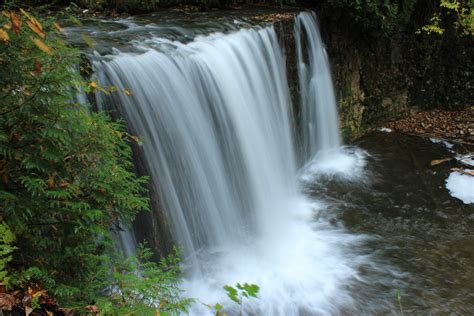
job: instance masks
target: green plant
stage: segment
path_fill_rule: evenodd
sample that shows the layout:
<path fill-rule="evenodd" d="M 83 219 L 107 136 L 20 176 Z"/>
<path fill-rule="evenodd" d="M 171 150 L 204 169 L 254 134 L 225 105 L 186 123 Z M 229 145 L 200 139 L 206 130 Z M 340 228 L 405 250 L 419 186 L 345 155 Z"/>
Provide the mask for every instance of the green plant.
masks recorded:
<path fill-rule="evenodd" d="M 150 260 L 152 253 L 144 244 L 139 244 L 136 255 L 128 258 L 120 254 L 111 258 L 113 269 L 109 277 L 103 277 L 106 282 L 103 286 L 107 288 L 107 294 L 96 301 L 97 305 L 103 314 L 121 315 L 130 313 L 140 315 L 155 315 L 159 312 L 162 315 L 173 315 L 182 312 L 186 313 L 189 305 L 193 300 L 181 297 L 180 282 L 181 269 L 179 256 L 181 252 L 174 248 L 174 253 L 162 259 L 157 263 Z"/>
<path fill-rule="evenodd" d="M 0 221 L 0 284 L 9 285 L 10 278 L 6 269 L 6 265 L 13 259 L 11 254 L 16 248 L 12 244 L 14 241 L 14 235 L 6 224 Z"/>
<path fill-rule="evenodd" d="M 111 268 L 108 257 L 114 250 L 112 232 L 118 223 L 129 224 L 137 212 L 148 208 L 145 188 L 146 178 L 136 176 L 133 170 L 130 144 L 135 138 L 126 133 L 121 122 L 113 122 L 105 113 L 91 113 L 88 109 L 74 101 L 78 86 L 84 85 L 74 66 L 78 64 L 79 52 L 65 44 L 62 39 L 62 28 L 50 18 L 40 23 L 32 14 L 22 11 L 4 11 L 0 18 L 0 117 L 0 218 L 9 228 L 16 239 L 14 245 L 17 249 L 7 248 L 12 256 L 3 261 L 14 285 L 26 288 L 29 284 L 37 282 L 63 303 L 88 303 L 101 293 L 106 275 Z"/>
<path fill-rule="evenodd" d="M 447 27 L 442 24 L 447 24 L 443 21 L 443 17 L 445 18 L 448 16 L 454 17 L 454 21 L 453 25 L 456 30 L 458 30 L 461 35 L 474 35 L 474 1 L 472 0 L 467 1 L 453 0 L 440 0 L 439 9 L 430 19 L 430 23 L 423 26 L 416 32 L 419 33 L 424 32 L 429 34 L 433 33 L 442 35 L 445 31 Z"/>
<path fill-rule="evenodd" d="M 243 303 L 244 298 L 248 298 L 252 297 L 256 298 L 260 289 L 259 285 L 245 283 L 243 284 L 237 283 L 235 287 L 227 285 L 223 287 L 226 291 L 229 298 L 240 306 L 240 315 L 242 315 Z M 216 311 L 216 315 L 219 315 L 223 307 L 217 303 L 215 307 Z"/>

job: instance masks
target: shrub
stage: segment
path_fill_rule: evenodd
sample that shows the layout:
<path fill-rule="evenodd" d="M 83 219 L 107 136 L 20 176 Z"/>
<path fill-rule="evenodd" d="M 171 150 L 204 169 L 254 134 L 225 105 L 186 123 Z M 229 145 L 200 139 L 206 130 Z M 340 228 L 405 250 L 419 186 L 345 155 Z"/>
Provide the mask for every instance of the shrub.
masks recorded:
<path fill-rule="evenodd" d="M 129 224 L 137 212 L 149 208 L 144 185 L 147 179 L 134 175 L 129 142 L 135 138 L 126 133 L 121 123 L 112 122 L 105 113 L 91 113 L 86 107 L 75 102 L 75 95 L 82 81 L 75 69 L 78 62 L 79 52 L 63 43 L 61 27 L 51 19 L 42 23 L 25 11 L 3 11 L 0 18 L 0 110 L 0 228 L 3 238 L 0 243 L 0 276 L 4 279 L 8 271 L 11 277 L 10 285 L 24 288 L 33 283 L 38 283 L 64 303 L 82 304 L 90 302 L 102 292 L 104 284 L 113 282 L 113 276 L 110 272 L 117 261 L 109 260 L 114 246 L 112 232 L 118 223 Z M 96 87 L 91 83 L 88 88 L 92 90 Z M 15 237 L 15 250 L 11 244 Z"/>

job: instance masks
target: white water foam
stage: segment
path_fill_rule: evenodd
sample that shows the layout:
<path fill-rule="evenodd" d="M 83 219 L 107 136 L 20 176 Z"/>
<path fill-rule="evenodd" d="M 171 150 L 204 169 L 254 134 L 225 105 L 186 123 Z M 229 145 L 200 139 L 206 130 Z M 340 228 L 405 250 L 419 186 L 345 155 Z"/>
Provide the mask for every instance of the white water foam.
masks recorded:
<path fill-rule="evenodd" d="M 362 181 L 366 179 L 365 169 L 369 155 L 366 151 L 356 147 L 342 146 L 344 147 L 336 148 L 331 150 L 318 152 L 302 169 L 300 179 L 304 182 L 315 182 L 321 177 L 334 178 L 346 181 Z"/>
<path fill-rule="evenodd" d="M 452 196 L 463 201 L 464 204 L 470 204 L 474 203 L 474 176 L 473 176 L 456 171 L 451 173 L 446 180 L 446 187 L 449 191 Z M 470 172 L 474 172 L 474 170 L 466 169 L 466 171 Z"/>
<path fill-rule="evenodd" d="M 344 309 L 349 310 L 354 309 L 354 303 L 349 288 L 350 284 L 358 278 L 358 273 L 352 267 L 363 262 L 365 258 L 354 256 L 349 248 L 362 241 L 364 237 L 350 234 L 331 226 L 324 220 L 316 220 L 317 213 L 324 211 L 324 205 L 301 198 L 286 205 L 295 214 L 286 223 L 278 237 L 271 240 L 255 240 L 248 243 L 238 244 L 230 251 L 226 250 L 208 257 L 205 277 L 199 276 L 186 279 L 184 286 L 186 290 L 185 295 L 198 298 L 207 304 L 213 305 L 217 303 L 224 305 L 225 311 L 231 315 L 239 315 L 239 307 L 227 297 L 221 286 L 247 282 L 259 285 L 260 289 L 257 299 L 243 299 L 243 315 L 337 315 Z M 212 310 L 204 305 L 196 305 L 190 313 L 194 315 L 213 315 Z"/>

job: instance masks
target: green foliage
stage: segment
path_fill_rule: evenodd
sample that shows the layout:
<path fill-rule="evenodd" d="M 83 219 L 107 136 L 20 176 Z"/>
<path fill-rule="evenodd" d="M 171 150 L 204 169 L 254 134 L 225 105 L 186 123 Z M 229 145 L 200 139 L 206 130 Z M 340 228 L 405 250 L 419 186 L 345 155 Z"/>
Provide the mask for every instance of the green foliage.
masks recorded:
<path fill-rule="evenodd" d="M 245 283 L 243 284 L 237 283 L 235 287 L 227 285 L 223 287 L 226 291 L 229 298 L 240 306 L 240 312 L 242 315 L 242 309 L 243 299 L 252 297 L 256 298 L 260 289 L 258 285 Z M 218 304 L 213 308 L 216 310 L 216 315 L 219 315 L 221 310 L 222 310 L 222 306 Z"/>
<path fill-rule="evenodd" d="M 136 256 L 126 258 L 120 254 L 112 258 L 113 263 L 110 265 L 114 267 L 109 278 L 105 277 L 106 282 L 103 286 L 108 288 L 108 294 L 97 301 L 97 304 L 102 313 L 114 315 L 132 314 L 141 315 L 156 315 L 158 310 L 162 316 L 165 313 L 172 315 L 182 312 L 186 313 L 188 305 L 193 301 L 190 299 L 181 299 L 180 282 L 181 269 L 179 265 L 179 258 L 180 252 L 175 249 L 174 253 L 165 258 L 161 259 L 158 263 L 150 261 L 152 254 L 150 250 L 142 244 L 138 247 Z"/>
<path fill-rule="evenodd" d="M 453 25 L 458 32 L 462 35 L 474 35 L 474 1 L 472 0 L 465 1 L 455 0 L 440 0 L 439 9 L 431 18 L 430 23 L 423 26 L 416 32 L 419 33 L 424 32 L 430 34 L 434 33 L 441 35 L 446 31 L 445 20 L 449 20 L 449 17 L 454 17 L 454 21 Z"/>
<path fill-rule="evenodd" d="M 10 277 L 9 279 L 8 272 L 6 269 L 6 265 L 13 259 L 11 254 L 16 248 L 12 245 L 15 239 L 13 234 L 9 228 L 4 222 L 0 222 L 0 283 L 7 285 L 9 285 Z"/>
<path fill-rule="evenodd" d="M 28 13 L 10 11 L 0 15 L 1 34 L 0 43 L 0 231 L 0 274 L 4 280 L 8 271 L 13 285 L 25 288 L 36 281 L 64 304 L 80 304 L 92 302 L 103 290 L 105 284 L 111 284 L 120 277 L 135 278 L 130 288 L 149 286 L 155 290 L 161 280 L 165 282 L 160 292 L 153 295 L 165 297 L 176 290 L 168 281 L 177 275 L 177 270 L 164 270 L 164 262 L 157 265 L 146 262 L 144 256 L 129 265 L 130 269 L 137 267 L 144 278 L 119 272 L 111 274 L 114 265 L 121 262 L 108 257 L 114 252 L 112 232 L 117 223 L 129 224 L 138 211 L 148 209 L 148 199 L 144 197 L 146 179 L 134 175 L 129 141 L 135 138 L 126 133 L 121 123 L 113 122 L 103 113 L 90 113 L 87 108 L 74 102 L 77 87 L 82 81 L 74 67 L 78 62 L 79 53 L 62 42 L 61 28 L 51 20 L 41 23 Z M 143 254 L 149 254 L 142 248 Z"/>

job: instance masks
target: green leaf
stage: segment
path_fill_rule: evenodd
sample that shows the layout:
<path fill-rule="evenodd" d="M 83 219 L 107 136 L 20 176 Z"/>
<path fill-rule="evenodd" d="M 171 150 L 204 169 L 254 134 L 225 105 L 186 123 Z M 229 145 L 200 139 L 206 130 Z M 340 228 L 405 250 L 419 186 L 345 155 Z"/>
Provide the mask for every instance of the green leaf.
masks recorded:
<path fill-rule="evenodd" d="M 232 286 L 226 285 L 223 288 L 227 291 L 227 295 L 230 299 L 238 304 L 241 304 L 241 300 L 238 296 L 238 292 L 237 289 L 233 288 Z"/>
<path fill-rule="evenodd" d="M 218 312 L 222 311 L 223 307 L 221 304 L 217 303 L 214 305 L 214 309 L 217 313 Z"/>

